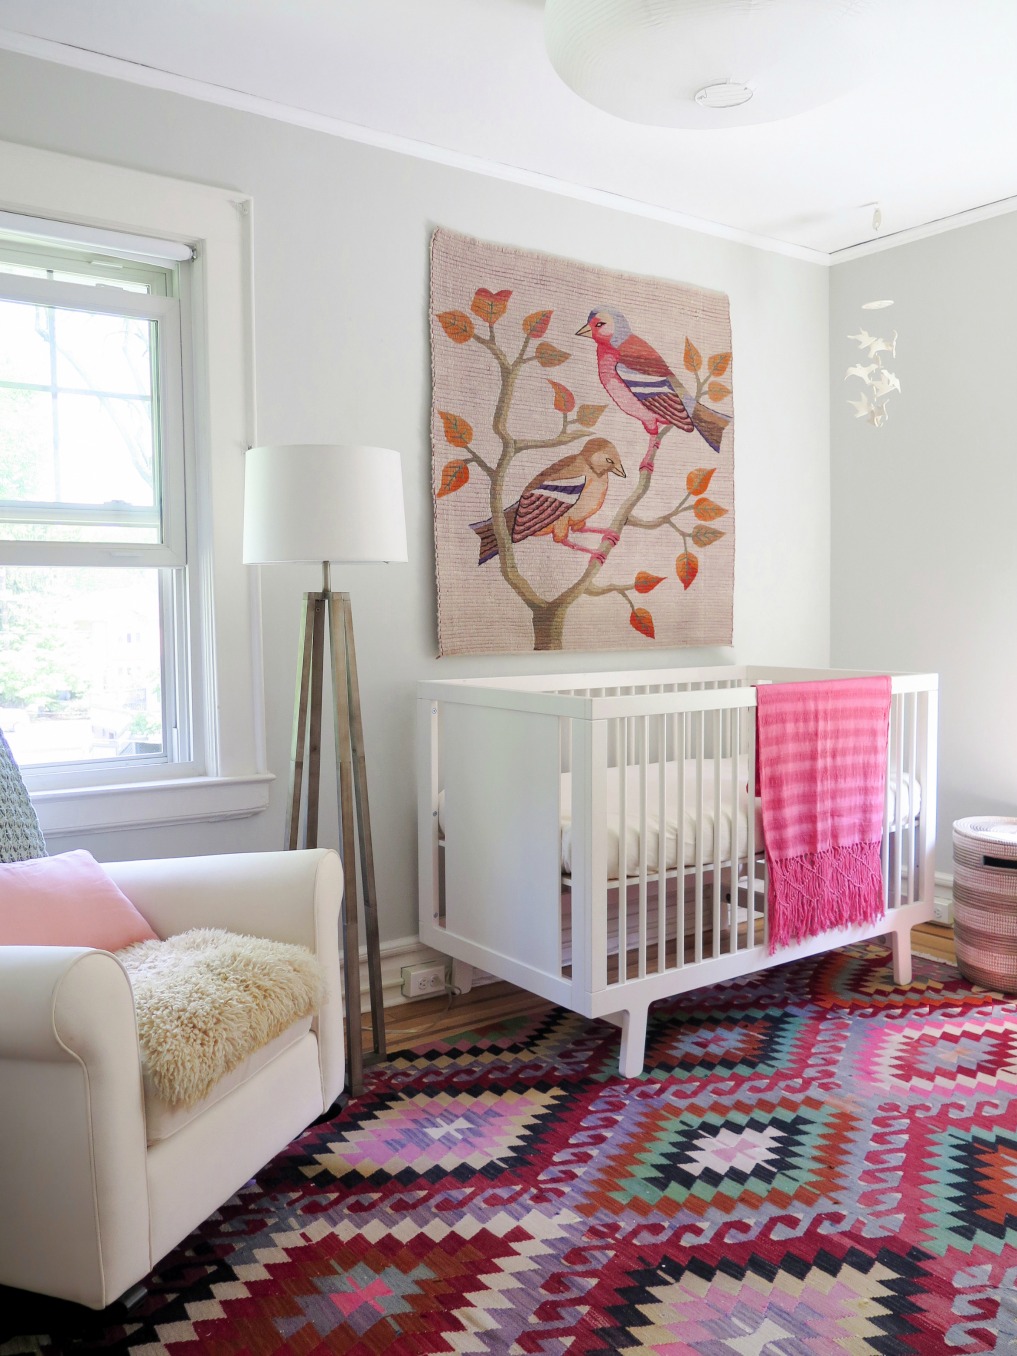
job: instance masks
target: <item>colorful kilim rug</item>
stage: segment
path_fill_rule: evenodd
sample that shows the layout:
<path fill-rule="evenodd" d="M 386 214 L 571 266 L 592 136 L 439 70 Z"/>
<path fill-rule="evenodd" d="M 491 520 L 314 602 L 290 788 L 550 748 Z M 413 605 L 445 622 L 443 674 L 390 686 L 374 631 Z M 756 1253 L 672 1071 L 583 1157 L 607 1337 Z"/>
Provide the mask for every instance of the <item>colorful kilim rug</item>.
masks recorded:
<path fill-rule="evenodd" d="M 0 1352 L 135 1351 L 149 1356 L 230 1353 L 543 1353 L 825 1356 L 829 1353 L 994 1352 L 1017 1350 L 1017 1001 L 973 987 L 950 968 L 919 959 L 913 985 L 895 989 L 884 948 L 872 944 L 798 962 L 655 1007 L 645 1076 L 627 1083 L 617 1075 L 617 1032 L 559 1011 L 420 1047 L 370 1072 L 365 1096 L 307 1132 L 156 1269 L 137 1308 L 94 1315 L 35 1301 L 36 1326 L 9 1328 L 15 1299 L 27 1321 L 32 1301 L 0 1293 Z"/>

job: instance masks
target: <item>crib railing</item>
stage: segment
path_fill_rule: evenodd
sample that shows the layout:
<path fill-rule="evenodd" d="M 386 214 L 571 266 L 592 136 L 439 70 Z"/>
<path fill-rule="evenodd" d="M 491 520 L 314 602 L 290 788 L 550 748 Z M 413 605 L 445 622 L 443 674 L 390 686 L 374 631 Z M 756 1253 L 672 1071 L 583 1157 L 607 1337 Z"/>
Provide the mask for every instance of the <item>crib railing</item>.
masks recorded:
<path fill-rule="evenodd" d="M 572 895 L 563 914 L 563 974 L 587 965 L 594 988 L 665 973 L 754 949 L 768 952 L 767 871 L 755 803 L 755 683 L 807 677 L 799 672 L 747 670 L 736 678 L 668 684 L 568 689 L 568 696 L 588 699 L 588 714 L 561 717 L 561 771 L 577 770 L 571 781 L 571 815 L 575 824 L 592 804 L 591 841 L 572 852 L 576 869 L 563 882 Z M 903 674 L 893 678 L 881 860 L 885 903 L 890 911 L 931 898 L 934 879 L 936 678 Z M 669 858 L 666 826 L 670 819 L 677 827 L 674 856 Z M 695 828 L 691 854 L 683 841 L 687 811 Z M 683 769 L 670 788 L 668 768 Z M 613 869 L 611 844 L 618 839 L 617 867 Z"/>
<path fill-rule="evenodd" d="M 420 808 L 421 938 L 440 949 L 444 935 L 453 954 L 482 967 L 496 957 L 497 973 L 549 998 L 601 993 L 596 1011 L 610 1012 L 610 989 L 644 979 L 651 997 L 744 972 L 768 956 L 767 877 L 755 795 L 755 684 L 855 676 L 855 672 L 729 666 L 634 673 L 457 680 L 421 684 L 421 788 L 431 801 Z M 935 845 L 937 685 L 935 674 L 893 676 L 882 855 L 883 892 L 889 914 L 919 903 L 931 914 Z M 437 807 L 440 789 L 449 788 L 456 851 L 444 863 Z M 571 834 L 571 855 L 563 870 L 564 832 Z M 697 826 L 686 851 L 686 818 Z M 665 826 L 676 824 L 673 844 Z"/>

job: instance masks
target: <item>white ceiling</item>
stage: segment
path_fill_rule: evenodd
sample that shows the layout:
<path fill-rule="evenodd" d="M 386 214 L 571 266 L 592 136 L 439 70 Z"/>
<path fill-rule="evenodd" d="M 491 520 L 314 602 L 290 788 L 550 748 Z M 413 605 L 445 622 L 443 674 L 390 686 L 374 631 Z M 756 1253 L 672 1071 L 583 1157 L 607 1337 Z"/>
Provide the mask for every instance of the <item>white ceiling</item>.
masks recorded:
<path fill-rule="evenodd" d="M 587 105 L 557 78 L 544 51 L 542 0 L 117 0 L 0 0 L 0 46 L 430 155 L 596 197 L 613 194 L 645 211 L 728 233 L 756 237 L 788 252 L 830 254 L 872 239 L 872 203 L 882 205 L 882 240 L 991 203 L 1017 206 L 1017 0 L 882 0 L 872 32 L 872 65 L 861 87 L 812 112 L 767 125 L 703 131 L 634 126 Z"/>

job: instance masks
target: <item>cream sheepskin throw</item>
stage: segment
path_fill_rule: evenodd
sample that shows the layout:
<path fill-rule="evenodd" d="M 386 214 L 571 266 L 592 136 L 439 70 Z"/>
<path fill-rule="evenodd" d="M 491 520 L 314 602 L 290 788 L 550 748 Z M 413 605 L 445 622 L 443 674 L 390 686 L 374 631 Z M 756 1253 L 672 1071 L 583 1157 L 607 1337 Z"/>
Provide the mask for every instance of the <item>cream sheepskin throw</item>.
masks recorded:
<path fill-rule="evenodd" d="M 205 1097 L 219 1078 L 236 1068 L 244 1059 L 320 1006 L 324 988 L 324 971 L 312 952 L 301 946 L 236 934 L 220 929 L 195 929 L 161 940 L 141 941 L 116 953 L 128 972 L 134 995 L 143 1070 L 157 1094 L 170 1105 L 191 1105 Z"/>

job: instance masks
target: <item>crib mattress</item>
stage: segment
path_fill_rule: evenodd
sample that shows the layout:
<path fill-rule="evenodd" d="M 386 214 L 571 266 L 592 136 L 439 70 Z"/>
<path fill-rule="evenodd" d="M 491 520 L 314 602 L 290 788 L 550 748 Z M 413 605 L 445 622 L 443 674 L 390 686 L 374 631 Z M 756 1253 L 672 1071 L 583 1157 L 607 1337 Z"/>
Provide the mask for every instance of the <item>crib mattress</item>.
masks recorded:
<path fill-rule="evenodd" d="M 756 852 L 765 848 L 759 799 L 746 794 L 748 759 L 742 757 L 734 779 L 730 759 L 704 761 L 702 768 L 703 814 L 699 817 L 696 763 L 689 759 L 684 765 L 684 811 L 679 851 L 678 798 L 679 763 L 665 763 L 664 870 L 694 867 L 698 859 L 708 866 L 718 858 L 725 863 L 732 859 L 732 825 L 734 820 L 735 858 L 744 859 L 748 849 L 748 813 L 754 814 Z M 644 773 L 638 765 L 626 768 L 625 791 L 624 873 L 634 875 L 640 870 L 640 790 Z M 616 769 L 609 769 L 606 784 L 607 878 L 619 879 L 622 831 L 620 779 Z M 656 873 L 660 846 L 659 769 L 654 762 L 646 770 L 646 857 L 648 872 Z M 561 774 L 561 863 L 563 872 L 571 875 L 573 854 L 571 773 Z M 913 788 L 906 773 L 900 786 L 902 826 L 910 823 L 912 813 L 920 813 L 921 789 L 916 781 Z M 891 828 L 897 821 L 897 785 L 889 784 L 889 820 Z M 438 818 L 440 833 L 445 834 L 445 795 L 441 790 L 438 800 Z M 721 788 L 719 821 L 716 815 L 715 778 L 719 769 Z M 738 788 L 736 803 L 732 793 L 733 779 Z"/>

